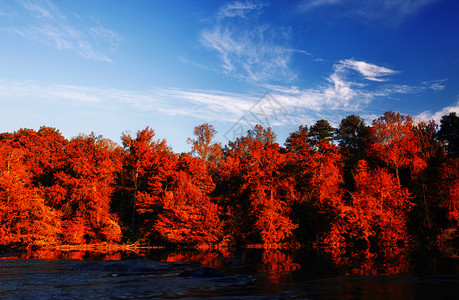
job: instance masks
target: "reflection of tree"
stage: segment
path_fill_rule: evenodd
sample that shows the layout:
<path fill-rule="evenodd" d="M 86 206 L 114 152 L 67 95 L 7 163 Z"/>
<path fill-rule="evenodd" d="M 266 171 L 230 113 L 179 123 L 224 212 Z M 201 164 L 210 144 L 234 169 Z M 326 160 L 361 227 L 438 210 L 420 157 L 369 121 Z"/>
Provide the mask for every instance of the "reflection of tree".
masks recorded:
<path fill-rule="evenodd" d="M 203 252 L 175 252 L 168 254 L 164 261 L 169 262 L 183 262 L 188 261 L 199 262 L 204 267 L 208 267 L 213 268 L 220 267 L 222 264 L 221 260 L 219 259 L 220 253 L 211 251 L 205 251 Z"/>
<path fill-rule="evenodd" d="M 271 281 L 275 283 L 279 283 L 284 275 L 296 270 L 300 268 L 299 264 L 294 262 L 292 256 L 280 250 L 266 249 L 262 255 L 262 261 L 261 272 L 265 272 L 269 274 Z"/>
<path fill-rule="evenodd" d="M 375 253 L 370 252 L 369 249 L 362 250 L 354 249 L 349 247 L 345 248 L 333 248 L 324 248 L 323 251 L 330 255 L 331 259 L 338 269 L 346 276 L 363 276 L 386 275 L 399 275 L 408 272 L 410 266 L 409 259 L 409 252 L 407 249 L 398 247 L 388 247 Z"/>
<path fill-rule="evenodd" d="M 47 248 L 43 248 L 30 251 L 22 252 L 21 254 L 14 257 L 7 257 L 10 259 L 39 259 L 56 260 L 60 259 L 73 260 L 83 260 L 89 258 L 99 260 L 119 260 L 123 259 L 121 251 L 111 251 L 105 252 L 101 250 L 99 251 L 74 250 L 70 251 L 59 250 Z"/>

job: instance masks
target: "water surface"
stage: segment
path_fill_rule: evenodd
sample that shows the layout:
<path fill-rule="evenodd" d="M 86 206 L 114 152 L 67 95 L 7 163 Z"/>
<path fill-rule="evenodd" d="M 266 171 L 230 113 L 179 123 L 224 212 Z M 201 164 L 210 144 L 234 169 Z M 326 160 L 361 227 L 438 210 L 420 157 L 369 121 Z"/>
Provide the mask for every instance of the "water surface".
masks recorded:
<path fill-rule="evenodd" d="M 153 250 L 141 253 L 125 252 L 97 253 L 85 251 L 42 251 L 19 253 L 2 253 L 0 261 L 0 299 L 179 299 L 184 298 L 251 299 L 459 299 L 458 259 L 443 257 L 438 253 L 419 252 L 407 254 L 399 253 L 392 257 L 375 257 L 356 252 L 346 256 L 336 257 L 316 251 L 303 249 L 294 251 L 250 249 L 242 252 L 226 253 L 214 252 Z M 212 268 L 216 273 L 195 273 L 205 267 Z"/>

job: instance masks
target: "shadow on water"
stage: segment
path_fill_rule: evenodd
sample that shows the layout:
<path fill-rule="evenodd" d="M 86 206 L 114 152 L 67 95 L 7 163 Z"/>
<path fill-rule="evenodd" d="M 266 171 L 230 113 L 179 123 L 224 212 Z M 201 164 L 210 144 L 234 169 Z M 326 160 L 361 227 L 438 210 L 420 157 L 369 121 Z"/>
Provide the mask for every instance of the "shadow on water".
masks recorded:
<path fill-rule="evenodd" d="M 241 251 L 175 251 L 163 249 L 141 250 L 134 252 L 113 251 L 109 252 L 36 250 L 32 252 L 0 253 L 0 295 L 8 299 L 25 298 L 31 296 L 35 299 L 73 299 L 82 297 L 100 299 L 205 298 L 211 297 L 223 299 L 304 299 L 429 299 L 436 298 L 459 299 L 459 264 L 457 258 L 451 258 L 434 249 L 427 250 L 418 248 L 406 249 L 391 248 L 380 253 L 373 253 L 351 249 L 336 251 L 329 249 L 302 249 L 293 250 L 277 249 L 248 249 Z M 180 276 L 184 271 L 192 276 Z"/>

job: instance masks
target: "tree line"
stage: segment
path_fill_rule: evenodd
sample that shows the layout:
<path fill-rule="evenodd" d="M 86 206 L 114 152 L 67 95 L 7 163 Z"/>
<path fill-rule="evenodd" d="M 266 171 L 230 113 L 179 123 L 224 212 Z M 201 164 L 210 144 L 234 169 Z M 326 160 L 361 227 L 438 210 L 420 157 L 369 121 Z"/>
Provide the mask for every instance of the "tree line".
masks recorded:
<path fill-rule="evenodd" d="M 26 129 L 0 134 L 0 246 L 9 248 L 36 247 L 65 244 L 107 243 L 199 247 L 227 247 L 259 244 L 268 247 L 307 245 L 325 245 L 339 253 L 349 247 L 378 251 L 416 241 L 439 245 L 458 241 L 459 211 L 459 117 L 454 113 L 443 116 L 439 125 L 432 121 L 416 123 L 409 117 L 393 112 L 387 112 L 367 126 L 359 116 L 351 115 L 343 119 L 336 129 L 325 120 L 320 120 L 311 126 L 302 126 L 290 134 L 283 145 L 276 142 L 276 134 L 270 129 L 257 125 L 245 135 L 223 146 L 213 140 L 217 130 L 207 123 L 195 127 L 192 138 L 187 139 L 193 150 L 189 153 L 174 153 L 164 140 L 155 139 L 154 130 L 148 127 L 134 134 L 121 133 L 122 146 L 95 134 L 77 136 L 68 140 L 56 128 L 42 127 L 38 130 Z"/>

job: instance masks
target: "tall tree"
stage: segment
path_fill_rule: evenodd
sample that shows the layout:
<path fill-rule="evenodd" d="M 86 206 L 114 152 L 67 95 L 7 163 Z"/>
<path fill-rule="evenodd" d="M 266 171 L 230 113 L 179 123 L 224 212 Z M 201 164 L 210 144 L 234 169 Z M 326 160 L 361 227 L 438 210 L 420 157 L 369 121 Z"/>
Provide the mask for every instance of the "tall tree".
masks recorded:
<path fill-rule="evenodd" d="M 173 182 L 171 188 L 165 194 L 163 201 L 163 208 L 154 227 L 166 241 L 179 244 L 185 244 L 202 246 L 218 243 L 222 237 L 223 233 L 222 228 L 222 223 L 219 217 L 219 209 L 218 205 L 212 202 L 209 193 L 213 190 L 214 186 L 211 176 L 208 174 L 206 166 L 201 163 L 199 158 L 192 157 L 187 154 L 179 158 L 178 168 L 173 177 Z"/>
<path fill-rule="evenodd" d="M 318 141 L 324 140 L 330 142 L 335 139 L 335 128 L 332 127 L 327 120 L 321 119 L 322 120 L 318 120 L 315 124 L 311 126 L 309 132 L 309 136 L 311 141 L 316 144 L 320 142 Z"/>
<path fill-rule="evenodd" d="M 438 137 L 443 143 L 445 147 L 448 154 L 449 155 L 456 158 L 459 157 L 459 118 L 456 114 L 456 112 L 452 112 L 448 115 L 444 115 L 440 121 L 440 129 L 438 132 Z"/>
<path fill-rule="evenodd" d="M 355 172 L 356 189 L 352 194 L 352 202 L 348 205 L 343 204 L 336 207 L 339 212 L 336 219 L 332 223 L 330 231 L 326 236 L 324 242 L 332 246 L 339 248 L 356 245 L 363 245 L 367 250 L 373 248 L 384 249 L 388 246 L 392 247 L 401 242 L 406 242 L 408 238 L 408 234 L 406 226 L 407 220 L 407 214 L 414 205 L 410 202 L 411 197 L 407 189 L 400 186 L 392 175 L 383 169 L 369 170 L 367 163 L 362 160 L 359 163 Z"/>
<path fill-rule="evenodd" d="M 369 137 L 370 130 L 366 127 L 363 119 L 356 115 L 351 115 L 344 118 L 339 125 L 336 132 L 337 138 L 339 142 L 340 150 L 344 160 L 344 179 L 347 187 L 351 190 L 355 188 L 355 183 L 352 172 L 359 160 L 364 159 L 366 151 L 370 144 Z"/>
<path fill-rule="evenodd" d="M 226 150 L 227 157 L 222 164 L 223 172 L 237 188 L 230 189 L 233 193 L 227 202 L 231 219 L 230 229 L 236 238 L 245 243 L 263 242 L 265 244 L 276 244 L 289 240 L 292 236 L 292 230 L 297 227 L 289 217 L 293 195 L 290 181 L 282 175 L 281 170 L 286 158 L 280 151 L 279 146 L 275 141 L 275 135 L 270 128 L 265 129 L 258 124 L 254 129 L 249 131 L 247 135 L 230 144 L 230 149 Z"/>
<path fill-rule="evenodd" d="M 313 163 L 313 154 L 310 147 L 309 135 L 307 126 L 300 125 L 297 131 L 291 133 L 287 139 L 285 144 L 285 148 L 287 155 L 288 162 L 285 170 L 289 175 L 293 177 L 292 183 L 293 183 L 297 194 L 296 199 L 300 202 L 307 202 L 312 198 L 311 193 L 310 184 L 312 175 L 311 170 L 311 166 Z"/>
<path fill-rule="evenodd" d="M 345 148 L 349 153 L 354 156 L 360 154 L 364 151 L 365 144 L 365 140 L 368 134 L 368 130 L 365 125 L 364 120 L 360 117 L 356 115 L 351 115 L 344 118 L 341 122 L 337 130 L 337 138 L 339 142 L 339 146 Z"/>
<path fill-rule="evenodd" d="M 115 188 L 115 175 L 121 168 L 121 149 L 111 141 L 92 134 L 88 136 L 81 135 L 71 140 L 67 145 L 65 150 L 66 158 L 62 168 L 54 174 L 54 184 L 51 190 L 55 193 L 49 192 L 53 196 L 52 203 L 63 212 L 64 241 L 68 243 L 78 243 L 112 241 L 121 241 L 122 233 L 116 215 L 111 212 L 111 198 Z"/>
<path fill-rule="evenodd" d="M 410 168 L 415 174 L 425 167 L 425 163 L 420 156 L 421 152 L 411 117 L 388 111 L 381 117 L 373 121 L 373 133 L 374 142 L 372 146 L 372 150 L 375 156 L 385 163 L 388 167 L 395 171 L 397 181 L 400 185 L 400 177 L 399 173 L 401 168 Z"/>
<path fill-rule="evenodd" d="M 197 155 L 206 162 L 213 162 L 219 155 L 221 147 L 218 143 L 213 142 L 213 139 L 217 132 L 213 126 L 208 124 L 209 123 L 205 123 L 195 127 L 193 133 L 197 139 L 188 138 L 187 142 L 192 145 L 192 153 Z"/>
<path fill-rule="evenodd" d="M 16 247 L 45 246 L 59 243 L 59 236 L 61 232 L 60 213 L 46 205 L 37 188 L 32 185 L 32 174 L 24 163 L 24 151 L 0 142 L 0 245 Z"/>
<path fill-rule="evenodd" d="M 154 141 L 154 130 L 148 127 L 137 132 L 135 138 L 128 134 L 123 132 L 122 140 L 125 151 L 123 167 L 123 177 L 125 194 L 125 199 L 130 203 L 132 216 L 131 221 L 131 228 L 138 229 L 138 224 L 141 228 L 143 237 L 152 238 L 156 238 L 156 232 L 152 230 L 157 219 L 163 208 L 163 200 L 167 192 L 171 190 L 177 162 L 177 157 L 167 145 L 165 140 Z M 136 216 L 141 216 L 140 225 L 136 221 Z"/>

